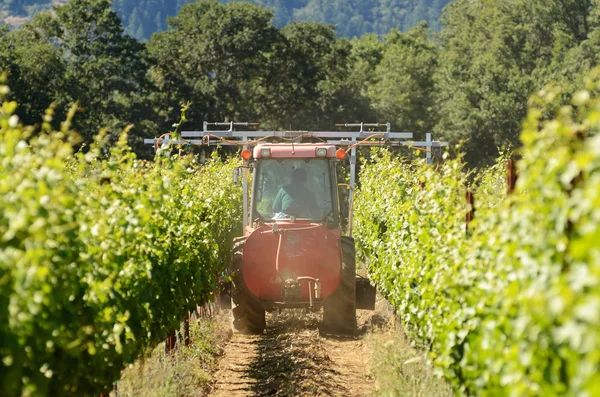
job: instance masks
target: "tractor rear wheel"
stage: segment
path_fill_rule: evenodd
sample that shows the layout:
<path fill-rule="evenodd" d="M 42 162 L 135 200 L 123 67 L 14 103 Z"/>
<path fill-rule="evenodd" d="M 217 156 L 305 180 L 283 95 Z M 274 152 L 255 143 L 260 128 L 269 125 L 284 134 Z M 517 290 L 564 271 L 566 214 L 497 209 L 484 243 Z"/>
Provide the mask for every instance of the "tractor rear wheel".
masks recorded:
<path fill-rule="evenodd" d="M 231 272 L 232 270 L 232 288 L 231 292 L 232 310 L 232 328 L 234 332 L 245 334 L 261 334 L 266 326 L 265 315 L 265 311 L 263 306 L 259 299 L 250 292 L 244 282 L 242 272 L 242 252 L 246 237 L 234 238 Z"/>
<path fill-rule="evenodd" d="M 341 236 L 342 256 L 342 272 L 340 282 L 337 289 L 324 301 L 323 325 L 324 331 L 329 333 L 345 335 L 355 335 L 357 330 L 356 309 L 356 277 L 355 248 L 354 241 L 351 237 Z"/>

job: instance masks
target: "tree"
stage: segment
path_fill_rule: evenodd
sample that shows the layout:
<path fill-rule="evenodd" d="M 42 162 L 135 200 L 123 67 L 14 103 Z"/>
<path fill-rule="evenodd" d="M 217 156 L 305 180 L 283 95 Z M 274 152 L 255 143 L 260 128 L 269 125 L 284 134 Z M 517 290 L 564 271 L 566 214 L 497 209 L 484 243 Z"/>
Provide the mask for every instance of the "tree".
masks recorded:
<path fill-rule="evenodd" d="M 345 39 L 336 39 L 334 27 L 317 23 L 297 22 L 282 28 L 282 41 L 273 56 L 275 75 L 271 75 L 269 83 L 274 88 L 272 101 L 275 124 L 284 128 L 309 129 L 330 128 L 336 123 L 347 121 L 356 121 L 360 116 L 360 96 L 348 79 L 352 63 L 351 54 L 352 48 L 350 42 Z"/>
<path fill-rule="evenodd" d="M 527 98 L 537 89 L 541 88 L 557 75 L 556 70 L 562 70 L 559 60 L 583 42 L 590 32 L 589 15 L 592 9 L 590 0 L 520 0 L 516 1 L 470 0 L 458 0 L 446 8 L 443 20 L 444 28 L 441 34 L 440 66 L 436 75 L 438 95 L 436 109 L 441 118 L 435 130 L 437 134 L 453 140 L 466 139 L 467 159 L 471 164 L 485 163 L 498 155 L 498 147 L 510 143 L 516 146 L 522 121 L 526 114 Z"/>
<path fill-rule="evenodd" d="M 220 4 L 215 0 L 200 0 L 183 7 L 179 15 L 168 20 L 172 30 L 153 35 L 148 47 L 155 60 L 152 75 L 161 92 L 160 102 L 168 107 L 162 115 L 166 120 L 173 120 L 179 112 L 181 104 L 191 102 L 188 113 L 189 125 L 200 129 L 203 120 L 258 120 L 265 114 L 266 89 L 264 82 L 269 72 L 269 53 L 277 38 L 277 29 L 271 25 L 272 12 L 247 3 Z"/>
<path fill-rule="evenodd" d="M 86 141 L 90 141 L 100 128 L 107 128 L 117 134 L 130 122 L 136 126 L 132 132 L 132 143 L 139 143 L 135 136 L 145 134 L 152 125 L 152 109 L 146 98 L 153 89 L 147 74 L 149 65 L 144 46 L 129 36 L 125 35 L 117 14 L 113 11 L 109 0 L 72 0 L 66 5 L 56 9 L 55 14 L 38 14 L 29 27 L 38 32 L 45 41 L 56 47 L 65 66 L 64 84 L 62 88 L 69 102 L 79 102 L 83 112 L 75 119 L 75 125 Z"/>
<path fill-rule="evenodd" d="M 430 33 L 427 24 L 423 23 L 406 33 L 402 33 L 396 30 L 385 36 L 385 50 L 382 58 L 375 70 L 375 82 L 368 87 L 369 98 L 380 119 L 392 122 L 399 129 L 419 133 L 430 132 L 434 125 L 435 121 L 433 109 L 434 93 L 435 89 L 433 77 L 437 66 L 437 50 L 434 43 L 429 39 Z"/>
<path fill-rule="evenodd" d="M 19 104 L 16 113 L 23 122 L 30 125 L 41 122 L 46 109 L 53 103 L 59 106 L 65 104 L 65 98 L 61 93 L 64 81 L 65 66 L 56 48 L 42 38 L 29 25 L 20 30 L 9 31 L 7 27 L 0 27 L 0 45 L 4 50 L 0 55 L 0 71 L 6 71 L 9 78 L 7 82 L 11 88 L 10 98 Z"/>

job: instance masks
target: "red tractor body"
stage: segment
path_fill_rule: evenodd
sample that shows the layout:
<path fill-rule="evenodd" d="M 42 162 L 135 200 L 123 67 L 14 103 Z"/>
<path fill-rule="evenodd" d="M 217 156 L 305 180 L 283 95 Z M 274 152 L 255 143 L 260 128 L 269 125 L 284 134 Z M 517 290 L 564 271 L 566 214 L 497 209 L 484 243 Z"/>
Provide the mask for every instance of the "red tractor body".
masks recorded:
<path fill-rule="evenodd" d="M 339 284 L 342 270 L 342 257 L 339 230 L 331 231 L 321 225 L 313 226 L 307 221 L 279 221 L 277 223 L 279 232 L 272 233 L 272 225 L 264 225 L 255 230 L 248 236 L 243 249 L 242 271 L 243 279 L 250 292 L 264 302 L 266 307 L 311 307 L 320 307 L 321 302 L 335 291 Z M 296 285 L 301 286 L 296 297 L 292 291 L 286 294 L 286 289 L 292 289 Z"/>
<path fill-rule="evenodd" d="M 336 156 L 336 147 L 328 144 L 291 144 L 262 144 L 255 147 L 251 157 L 249 151 L 243 153 L 253 170 L 251 200 L 248 225 L 245 229 L 245 236 L 236 241 L 232 266 L 233 282 L 232 301 L 234 319 L 233 329 L 242 332 L 262 332 L 265 326 L 264 313 L 269 310 L 288 308 L 304 308 L 315 311 L 324 307 L 324 325 L 333 332 L 351 334 L 356 331 L 356 289 L 354 253 L 354 244 L 351 238 L 341 236 L 336 165 L 339 160 Z"/>
<path fill-rule="evenodd" d="M 243 248 L 241 272 L 247 289 L 262 302 L 266 309 L 292 307 L 305 307 L 317 310 L 321 307 L 323 300 L 333 293 L 339 285 L 342 271 L 342 252 L 340 242 L 339 212 L 337 200 L 337 186 L 335 173 L 336 151 L 335 146 L 324 144 L 264 144 L 254 147 L 253 154 L 255 172 L 251 211 L 253 222 L 246 229 L 247 238 Z M 311 195 L 315 192 L 319 193 L 313 202 L 315 212 L 307 213 L 285 214 L 286 208 L 277 216 L 273 213 L 275 193 L 287 188 L 299 188 L 308 189 Z M 307 176 L 304 181 L 292 181 L 289 175 L 301 168 Z"/>

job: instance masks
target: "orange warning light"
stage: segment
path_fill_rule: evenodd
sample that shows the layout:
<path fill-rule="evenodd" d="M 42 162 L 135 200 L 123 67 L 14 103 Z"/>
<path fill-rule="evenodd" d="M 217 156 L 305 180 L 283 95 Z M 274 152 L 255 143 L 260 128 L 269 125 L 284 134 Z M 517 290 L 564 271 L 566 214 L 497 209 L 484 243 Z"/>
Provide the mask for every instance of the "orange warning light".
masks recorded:
<path fill-rule="evenodd" d="M 252 152 L 250 150 L 246 149 L 244 149 L 241 153 L 241 157 L 245 160 L 249 160 L 252 156 Z"/>
<path fill-rule="evenodd" d="M 336 152 L 336 158 L 342 160 L 340 159 L 344 159 L 346 156 L 346 151 L 342 149 L 338 149 Z"/>

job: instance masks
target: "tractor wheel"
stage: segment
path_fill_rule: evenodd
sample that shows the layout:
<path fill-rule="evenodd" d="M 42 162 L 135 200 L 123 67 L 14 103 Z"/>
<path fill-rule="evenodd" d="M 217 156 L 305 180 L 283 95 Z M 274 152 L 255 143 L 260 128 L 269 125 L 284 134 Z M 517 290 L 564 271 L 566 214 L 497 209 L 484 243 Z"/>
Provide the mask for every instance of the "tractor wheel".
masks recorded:
<path fill-rule="evenodd" d="M 353 238 L 343 236 L 341 239 L 342 251 L 342 270 L 341 279 L 337 289 L 324 301 L 323 326 L 325 332 L 344 335 L 355 335 L 357 330 L 356 309 L 356 281 L 355 248 Z"/>
<path fill-rule="evenodd" d="M 231 272 L 232 270 L 232 288 L 231 292 L 232 312 L 232 328 L 235 333 L 250 334 L 261 334 L 266 326 L 265 315 L 265 310 L 260 300 L 249 291 L 243 280 L 242 271 L 242 252 L 246 237 L 234 238 Z"/>

